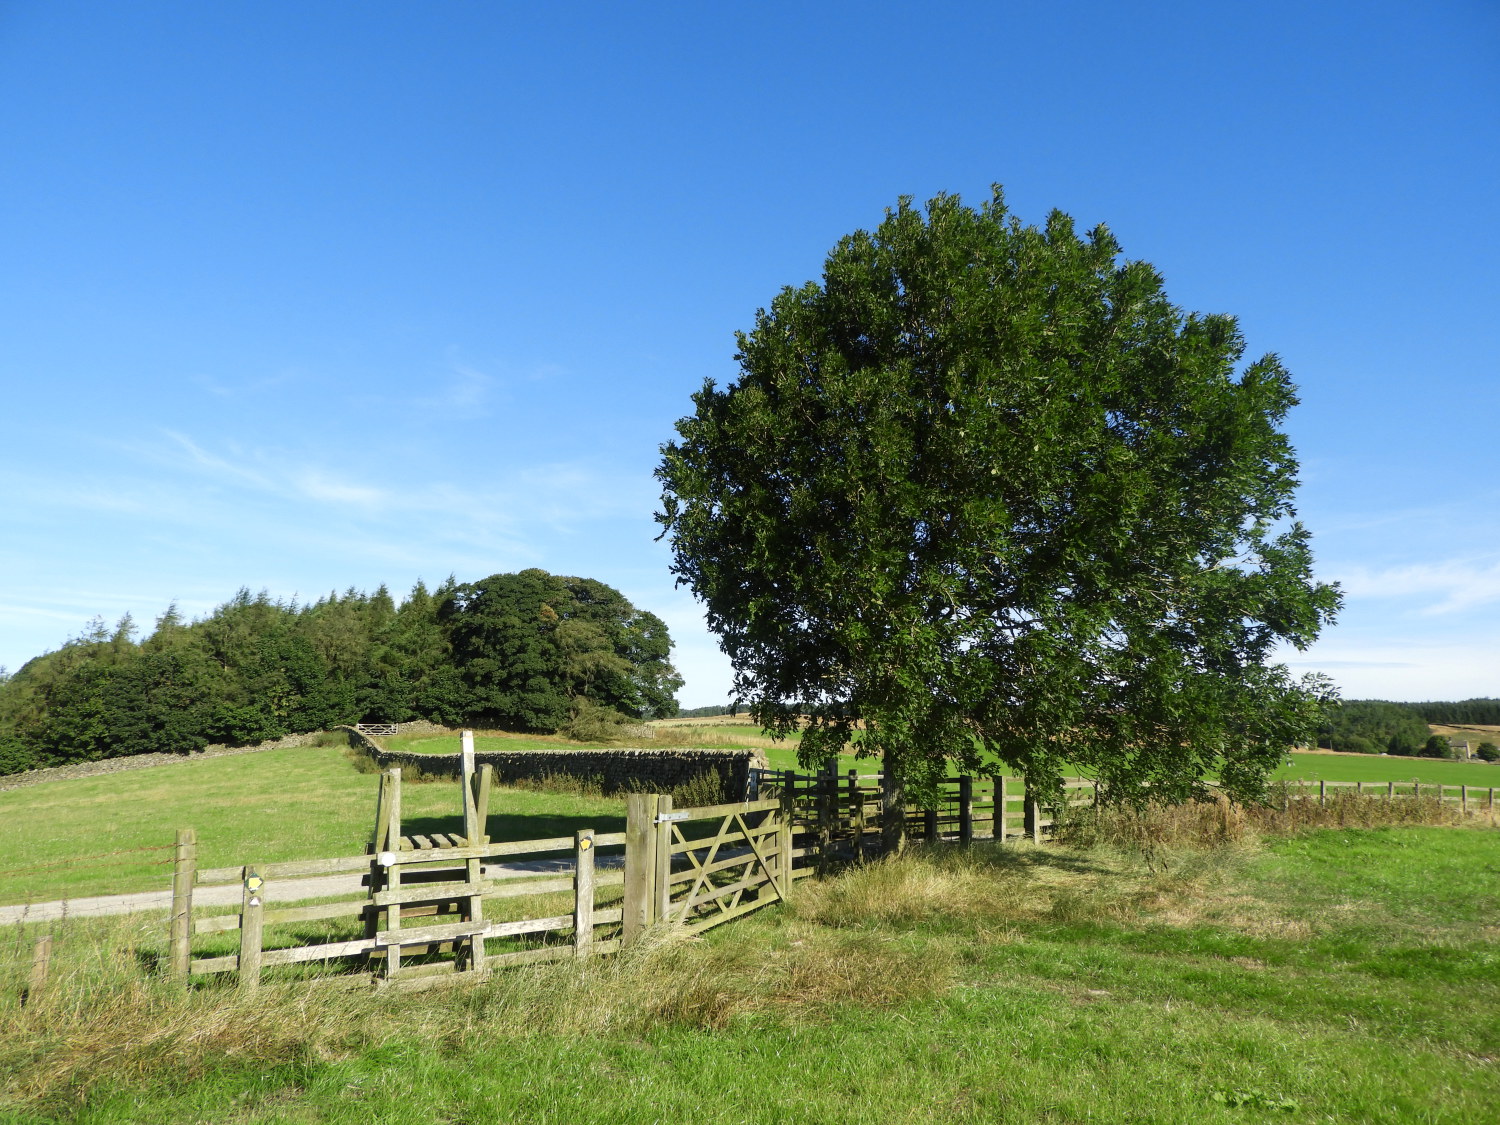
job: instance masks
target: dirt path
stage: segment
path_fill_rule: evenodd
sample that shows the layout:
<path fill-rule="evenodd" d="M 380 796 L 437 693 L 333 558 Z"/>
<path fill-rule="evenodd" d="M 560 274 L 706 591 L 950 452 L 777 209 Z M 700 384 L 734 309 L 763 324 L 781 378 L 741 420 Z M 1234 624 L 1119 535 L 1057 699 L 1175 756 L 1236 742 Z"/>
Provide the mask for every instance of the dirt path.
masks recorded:
<path fill-rule="evenodd" d="M 0 906 L 0 925 L 31 924 L 78 918 L 169 911 L 172 893 L 168 890 L 81 898 L 48 902 Z M 288 903 L 360 893 L 363 889 L 364 875 L 356 873 L 266 882 L 262 893 L 267 901 Z M 484 875 L 489 878 L 553 873 L 572 874 L 573 860 L 561 858 L 512 864 L 484 865 Z M 194 888 L 193 902 L 194 908 L 231 906 L 240 903 L 242 887 L 238 884 Z M 601 855 L 596 862 L 602 867 L 623 866 L 623 856 Z"/>

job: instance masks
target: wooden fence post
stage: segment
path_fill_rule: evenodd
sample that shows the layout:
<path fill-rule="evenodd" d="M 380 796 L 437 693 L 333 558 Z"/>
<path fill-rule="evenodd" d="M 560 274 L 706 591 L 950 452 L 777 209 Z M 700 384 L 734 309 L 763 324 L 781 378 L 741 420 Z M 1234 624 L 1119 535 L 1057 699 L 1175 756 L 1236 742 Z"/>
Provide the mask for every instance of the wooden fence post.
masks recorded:
<path fill-rule="evenodd" d="M 780 818 L 777 833 L 778 862 L 776 867 L 779 877 L 779 884 L 776 889 L 782 901 L 786 900 L 789 895 L 793 881 L 794 859 L 793 852 L 793 815 L 795 806 L 789 793 L 784 791 L 779 814 Z"/>
<path fill-rule="evenodd" d="M 936 843 L 940 838 L 938 809 L 934 806 L 923 810 L 924 828 L 924 838 L 929 843 Z"/>
<path fill-rule="evenodd" d="M 478 778 L 478 789 L 476 797 L 476 803 L 478 823 L 482 843 L 487 843 L 489 838 L 486 833 L 493 780 L 493 765 L 485 764 L 479 767 Z"/>
<path fill-rule="evenodd" d="M 848 824 L 844 825 L 853 841 L 852 858 L 858 859 L 861 851 L 861 820 L 858 807 L 859 798 L 857 774 L 855 769 L 850 769 L 847 774 Z"/>
<path fill-rule="evenodd" d="M 671 865 L 672 858 L 671 843 L 672 821 L 663 819 L 673 812 L 673 797 L 669 794 L 657 796 L 654 830 L 656 867 L 655 888 L 657 902 L 655 914 L 658 922 L 671 922 Z"/>
<path fill-rule="evenodd" d="M 34 1005 L 45 995 L 50 969 L 53 939 L 50 933 L 39 938 L 34 945 L 33 957 L 28 986 L 25 993 L 24 1000 L 27 1005 Z"/>
<path fill-rule="evenodd" d="M 966 847 L 971 845 L 973 840 L 973 796 L 972 777 L 966 775 L 959 777 L 959 840 L 961 845 Z"/>
<path fill-rule="evenodd" d="M 262 949 L 263 913 L 263 899 L 261 893 L 264 883 L 254 867 L 246 865 L 243 869 L 243 881 L 239 955 L 237 964 L 240 988 L 254 991 L 260 983 Z"/>
<path fill-rule="evenodd" d="M 882 816 L 882 841 L 881 848 L 882 854 L 901 854 L 906 842 L 906 812 L 904 786 L 899 775 L 883 767 L 880 773 Z"/>
<path fill-rule="evenodd" d="M 1319 779 L 1319 804 L 1320 808 L 1326 806 L 1326 780 Z"/>
<path fill-rule="evenodd" d="M 1008 799 L 1005 774 L 997 774 L 994 780 L 994 818 L 992 830 L 992 835 L 995 841 L 1002 845 L 1006 843 L 1007 837 L 1007 823 Z"/>
<path fill-rule="evenodd" d="M 595 891 L 594 834 L 593 829 L 581 829 L 575 833 L 575 867 L 574 936 L 575 956 L 581 960 L 592 954 L 593 940 Z"/>
<path fill-rule="evenodd" d="M 398 767 L 390 769 L 391 787 L 389 802 L 387 851 L 394 853 L 401 851 L 402 823 L 402 770 Z M 401 951 L 399 945 L 387 946 L 384 970 L 386 979 L 393 978 L 400 968 Z M 402 881 L 402 865 L 392 864 L 385 869 L 383 881 L 386 890 L 398 890 Z M 393 931 L 401 928 L 402 906 L 398 903 L 387 907 L 386 928 Z"/>
<path fill-rule="evenodd" d="M 1393 802 L 1394 798 L 1395 785 L 1394 781 L 1388 781 L 1387 800 L 1388 804 Z"/>
<path fill-rule="evenodd" d="M 622 931 L 622 945 L 629 947 L 655 923 L 654 909 L 655 905 L 654 885 L 656 868 L 654 821 L 656 794 L 631 793 L 626 796 L 627 812 L 625 874 Z"/>
<path fill-rule="evenodd" d="M 1466 817 L 1468 812 L 1468 801 L 1467 792 L 1468 786 L 1465 784 L 1461 786 L 1460 803 L 1461 811 Z"/>
<path fill-rule="evenodd" d="M 817 784 L 817 846 L 818 850 L 817 873 L 820 878 L 826 874 L 831 858 L 834 816 L 836 805 L 837 776 L 835 772 L 836 760 L 829 760 L 820 772 Z"/>
<path fill-rule="evenodd" d="M 195 830 L 189 827 L 179 829 L 176 836 L 172 890 L 172 908 L 170 928 L 169 977 L 186 985 L 190 975 L 193 889 L 196 876 L 196 851 Z"/>
<path fill-rule="evenodd" d="M 472 730 L 463 730 L 461 736 L 460 775 L 465 840 L 468 847 L 482 847 L 484 823 L 480 818 L 474 752 L 474 739 Z M 467 969 L 477 971 L 484 969 L 486 939 L 481 935 L 467 939 Z M 481 921 L 483 917 L 483 894 L 467 896 L 461 915 L 465 921 Z M 476 857 L 465 861 L 465 879 L 470 886 L 480 887 L 483 877 L 482 861 Z"/>

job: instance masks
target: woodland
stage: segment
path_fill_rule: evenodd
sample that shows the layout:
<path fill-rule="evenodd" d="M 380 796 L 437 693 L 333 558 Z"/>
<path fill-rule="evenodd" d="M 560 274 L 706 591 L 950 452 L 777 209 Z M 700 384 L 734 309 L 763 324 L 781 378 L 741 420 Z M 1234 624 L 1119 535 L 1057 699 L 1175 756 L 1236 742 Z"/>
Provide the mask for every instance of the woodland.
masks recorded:
<path fill-rule="evenodd" d="M 393 722 L 416 720 L 551 733 L 583 720 L 592 725 L 674 715 L 681 680 L 670 662 L 671 639 L 660 617 L 635 608 L 619 591 L 601 582 L 532 569 L 461 584 L 451 578 L 431 591 L 420 581 L 398 606 L 384 585 L 370 594 L 351 589 L 303 604 L 242 590 L 203 618 L 186 622 L 173 604 L 143 640 L 128 614 L 111 630 L 99 618 L 80 635 L 0 680 L 0 773 L 149 752 L 191 752 L 210 744 L 245 745 L 363 720 Z"/>

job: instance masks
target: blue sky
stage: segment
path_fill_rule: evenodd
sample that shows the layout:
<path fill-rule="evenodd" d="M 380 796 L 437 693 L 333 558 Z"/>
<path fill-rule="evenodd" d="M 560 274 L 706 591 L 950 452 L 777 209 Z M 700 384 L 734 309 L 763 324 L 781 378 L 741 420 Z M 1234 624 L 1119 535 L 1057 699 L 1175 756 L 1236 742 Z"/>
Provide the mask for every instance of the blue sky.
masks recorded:
<path fill-rule="evenodd" d="M 1500 7 L 1486 0 L 1225 4 L 1077 0 L 932 4 L 83 3 L 0 0 L 0 663 L 13 669 L 101 616 L 151 622 L 171 600 L 200 615 L 242 586 L 298 597 L 535 567 L 606 580 L 672 626 L 687 706 L 723 702 L 730 673 L 690 596 L 674 588 L 653 520 L 657 451 L 703 378 L 733 379 L 733 336 L 782 285 L 811 279 L 839 235 L 875 224 L 898 196 L 958 192 L 978 203 L 997 180 L 1022 218 L 1039 222 L 1052 207 L 1113 228 L 1129 256 L 1153 261 L 1184 308 L 1238 314 L 1252 354 L 1279 352 L 1302 388 L 1289 428 L 1304 464 L 1300 514 L 1313 531 L 1320 575 L 1348 589 L 1342 621 L 1294 665 L 1329 671 L 1351 697 L 1448 698 L 1500 693 L 1500 314 L 1500 223 Z"/>

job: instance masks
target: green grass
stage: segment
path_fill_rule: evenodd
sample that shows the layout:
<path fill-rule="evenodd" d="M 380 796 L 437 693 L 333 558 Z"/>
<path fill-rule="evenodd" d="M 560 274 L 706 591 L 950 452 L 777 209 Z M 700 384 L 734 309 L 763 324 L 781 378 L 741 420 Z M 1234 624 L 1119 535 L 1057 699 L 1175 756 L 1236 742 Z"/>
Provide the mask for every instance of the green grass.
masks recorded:
<path fill-rule="evenodd" d="M 176 828 L 196 828 L 200 867 L 362 854 L 373 827 L 377 777 L 357 772 L 340 749 L 310 747 L 198 760 L 97 777 L 54 782 L 0 793 L 0 904 L 165 888 Z M 496 787 L 492 795 L 487 833 L 496 841 L 568 835 L 581 826 L 616 832 L 623 828 L 624 801 Z M 404 785 L 402 822 L 407 833 L 462 830 L 458 788 L 453 782 Z"/>
<path fill-rule="evenodd" d="M 800 886 L 793 902 L 718 929 L 701 941 L 658 947 L 623 959 L 502 974 L 489 984 L 428 996 L 336 996 L 312 992 L 266 993 L 260 1003 L 225 990 L 173 1000 L 144 989 L 130 1008 L 101 994 L 87 1007 L 1 1013 L 0 1072 L 11 1085 L 3 1122 L 421 1123 L 884 1122 L 1193 1122 L 1489 1122 L 1500 1108 L 1499 832 L 1422 827 L 1309 833 L 1252 847 L 1175 853 L 1169 871 L 1152 874 L 1123 853 L 1055 848 L 924 852 Z"/>
<path fill-rule="evenodd" d="M 1411 757 L 1387 757 L 1367 755 L 1291 753 L 1288 762 L 1272 776 L 1277 779 L 1340 780 L 1347 781 L 1408 782 L 1415 778 L 1424 783 L 1493 787 L 1500 788 L 1500 766 L 1476 761 L 1463 762 Z"/>

